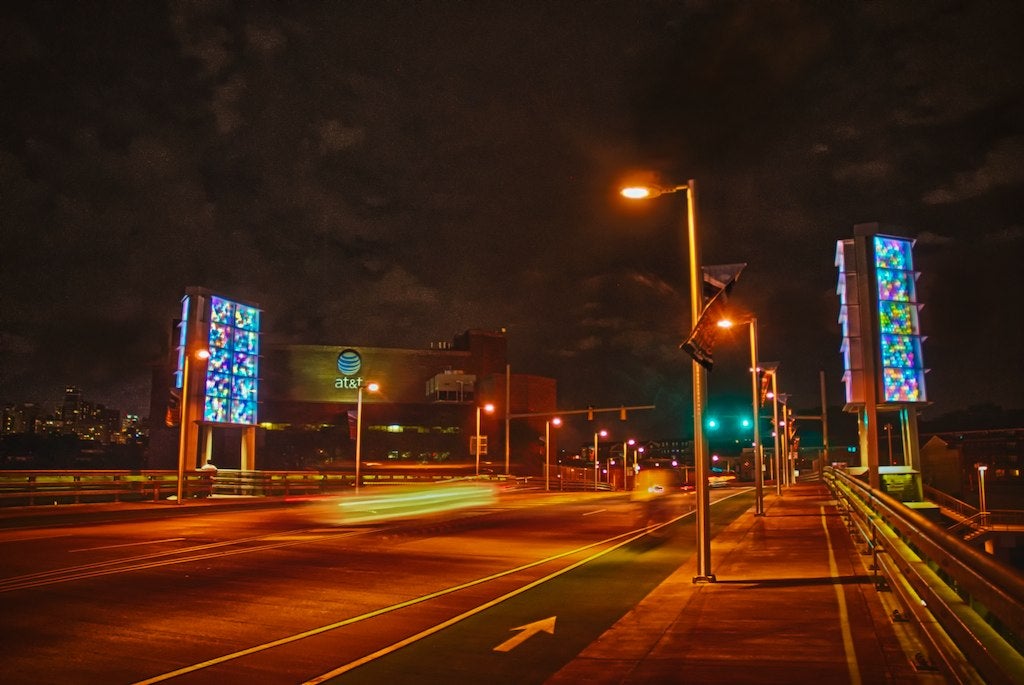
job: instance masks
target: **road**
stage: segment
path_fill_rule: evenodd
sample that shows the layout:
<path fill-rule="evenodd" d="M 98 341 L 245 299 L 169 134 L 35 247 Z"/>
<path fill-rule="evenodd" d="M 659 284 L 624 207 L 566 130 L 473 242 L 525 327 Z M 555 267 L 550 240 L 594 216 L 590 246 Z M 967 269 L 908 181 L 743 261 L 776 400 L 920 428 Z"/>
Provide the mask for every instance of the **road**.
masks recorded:
<path fill-rule="evenodd" d="M 694 552 L 693 494 L 673 496 L 674 520 L 659 529 L 643 529 L 636 506 L 626 495 L 602 493 L 554 494 L 510 494 L 454 511 L 396 519 L 358 520 L 332 499 L 254 509 L 209 508 L 193 515 L 0 530 L 0 651 L 0 681 L 8 685 L 51 683 L 414 683 L 541 683 L 591 643 Z M 714 492 L 713 528 L 723 527 L 751 505 L 750 490 L 722 490 Z"/>

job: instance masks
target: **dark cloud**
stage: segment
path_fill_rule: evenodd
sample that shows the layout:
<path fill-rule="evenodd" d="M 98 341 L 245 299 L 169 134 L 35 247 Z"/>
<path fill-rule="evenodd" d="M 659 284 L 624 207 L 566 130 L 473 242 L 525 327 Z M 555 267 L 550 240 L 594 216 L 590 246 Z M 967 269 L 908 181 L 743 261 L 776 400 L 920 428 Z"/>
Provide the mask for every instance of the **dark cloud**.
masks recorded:
<path fill-rule="evenodd" d="M 733 299 L 758 316 L 763 356 L 781 361 L 782 377 L 799 403 L 815 405 L 819 369 L 826 370 L 832 401 L 841 401 L 834 244 L 864 220 L 896 225 L 917 236 L 932 413 L 981 402 L 1021 407 L 1020 322 L 1022 230 L 1020 160 L 1024 128 L 1019 27 L 1024 11 L 1015 3 L 620 2 L 324 3 L 210 2 L 71 4 L 41 1 L 3 10 L 0 77 L 8 106 L 0 114 L 3 249 L 0 276 L 0 401 L 52 400 L 64 383 L 77 383 L 98 400 L 144 412 L 150 362 L 164 352 L 182 288 L 199 284 L 261 304 L 270 336 L 291 341 L 422 347 L 470 327 L 507 328 L 514 369 L 556 375 L 565 406 L 658 403 L 658 425 L 668 431 L 689 419 L 689 361 L 677 348 L 689 324 L 682 195 L 626 207 L 613 194 L 626 172 L 643 169 L 676 183 L 696 178 L 704 263 L 748 262 Z M 744 340 L 725 340 L 711 381 L 711 394 L 746 392 Z M 988 340 L 992 354 L 975 353 Z"/>

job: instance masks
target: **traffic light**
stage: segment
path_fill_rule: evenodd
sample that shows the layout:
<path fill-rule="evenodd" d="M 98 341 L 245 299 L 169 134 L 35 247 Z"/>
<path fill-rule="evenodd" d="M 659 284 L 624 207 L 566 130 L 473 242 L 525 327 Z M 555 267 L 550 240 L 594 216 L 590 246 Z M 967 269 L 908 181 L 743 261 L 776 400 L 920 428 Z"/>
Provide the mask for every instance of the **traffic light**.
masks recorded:
<path fill-rule="evenodd" d="M 620 421 L 626 421 L 627 419 L 627 411 L 624 407 L 620 406 L 620 408 L 619 417 Z"/>
<path fill-rule="evenodd" d="M 589 421 L 593 421 L 594 419 L 594 410 L 593 406 L 589 406 L 587 412 L 587 420 Z"/>

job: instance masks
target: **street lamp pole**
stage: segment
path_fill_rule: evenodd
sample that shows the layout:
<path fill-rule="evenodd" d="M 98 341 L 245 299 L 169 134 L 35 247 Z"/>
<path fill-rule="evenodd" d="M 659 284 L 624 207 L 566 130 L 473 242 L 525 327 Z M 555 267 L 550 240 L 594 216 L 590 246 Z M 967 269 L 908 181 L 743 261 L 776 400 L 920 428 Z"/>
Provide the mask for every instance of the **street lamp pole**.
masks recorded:
<path fill-rule="evenodd" d="M 755 459 L 755 516 L 764 516 L 763 469 L 763 454 L 759 429 L 760 419 L 758 350 L 757 327 L 757 318 L 752 318 L 749 323 L 750 333 L 751 361 L 752 395 L 754 455 Z"/>
<path fill-rule="evenodd" d="M 716 580 L 711 568 L 710 543 L 710 496 L 708 479 L 710 471 L 709 451 L 704 429 L 704 413 L 706 408 L 707 394 L 706 370 L 694 359 L 692 365 L 694 451 L 696 490 L 697 573 L 692 582 L 706 581 L 711 583 Z M 696 181 L 690 178 L 686 184 L 667 188 L 624 188 L 620 194 L 631 199 L 643 199 L 681 191 L 685 191 L 687 203 L 686 227 L 688 244 L 691 326 L 695 326 L 704 309 L 703 280 L 700 259 L 696 213 Z"/>
<path fill-rule="evenodd" d="M 788 487 L 792 484 L 792 466 L 790 460 L 789 427 L 790 413 L 788 407 L 788 394 L 781 402 L 781 426 L 782 432 L 780 437 L 782 470 L 780 474 L 783 478 L 784 485 Z"/>
<path fill-rule="evenodd" d="M 357 493 L 361 486 L 361 466 L 362 416 L 363 392 L 364 387 L 371 392 L 376 392 L 380 386 L 376 383 L 363 384 L 361 381 L 358 385 L 357 394 L 356 440 L 355 457 L 355 489 Z"/>
<path fill-rule="evenodd" d="M 627 490 L 628 474 L 628 446 L 635 444 L 635 439 L 629 439 L 623 442 L 623 449 L 622 453 L 623 465 L 623 490 Z"/>
<path fill-rule="evenodd" d="M 889 465 L 894 465 L 895 464 L 893 452 L 892 431 L 893 427 L 892 423 L 887 422 L 884 426 L 884 429 L 887 435 L 888 443 L 888 449 Z"/>
<path fill-rule="evenodd" d="M 781 447 L 780 445 L 781 441 L 779 421 L 779 407 L 777 385 L 777 365 L 771 369 L 773 420 L 774 429 L 773 434 L 773 441 L 774 473 L 776 484 L 776 492 L 777 496 L 781 496 L 782 492 L 782 482 L 780 452 Z"/>
<path fill-rule="evenodd" d="M 192 372 L 192 356 L 201 361 L 209 358 L 209 351 L 205 349 L 195 349 L 187 342 L 182 365 L 182 385 L 180 405 L 180 422 L 176 501 L 177 505 L 183 503 L 185 491 L 186 465 L 190 457 L 190 449 L 193 442 L 189 437 L 193 424 L 192 411 L 193 404 L 190 397 L 190 384 Z M 191 457 L 194 461 L 195 455 L 191 453 Z"/>
<path fill-rule="evenodd" d="M 476 477 L 480 475 L 481 437 L 481 406 L 476 406 L 476 423 L 475 446 Z M 491 414 L 494 410 L 494 405 L 489 403 L 483 406 L 483 410 Z"/>
<path fill-rule="evenodd" d="M 757 329 L 757 320 L 755 316 L 743 322 L 749 324 L 751 359 L 752 398 L 755 484 L 755 515 L 760 516 L 764 514 L 763 482 L 763 461 L 759 425 L 760 421 L 759 398 L 759 375 Z M 732 321 L 725 319 L 716 323 L 721 327 L 726 328 L 734 325 Z"/>
<path fill-rule="evenodd" d="M 545 490 L 550 492 L 550 439 L 551 435 L 550 428 L 553 422 L 556 427 L 561 424 L 561 420 L 559 417 L 555 417 L 546 421 L 545 432 Z"/>
<path fill-rule="evenodd" d="M 599 432 L 595 432 L 594 437 L 594 451 L 593 455 L 594 461 L 594 487 L 595 493 L 598 489 L 599 473 L 599 460 L 598 456 L 599 450 L 599 437 L 603 437 L 607 435 L 607 431 L 603 430 Z"/>
<path fill-rule="evenodd" d="M 985 487 L 985 473 L 988 467 L 985 465 L 978 465 L 979 481 L 979 508 L 982 515 L 982 525 L 986 524 L 984 518 L 987 513 L 987 507 Z"/>

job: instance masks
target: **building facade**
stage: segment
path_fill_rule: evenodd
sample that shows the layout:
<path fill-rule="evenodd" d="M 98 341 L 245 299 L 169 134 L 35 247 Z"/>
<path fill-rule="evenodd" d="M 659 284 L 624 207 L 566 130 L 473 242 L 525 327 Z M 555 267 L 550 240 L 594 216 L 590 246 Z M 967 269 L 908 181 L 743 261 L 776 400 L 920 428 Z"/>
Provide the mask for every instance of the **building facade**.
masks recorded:
<path fill-rule="evenodd" d="M 263 470 L 312 468 L 347 469 L 354 467 L 358 423 L 363 463 L 411 466 L 421 464 L 466 466 L 476 463 L 477 418 L 480 426 L 481 461 L 487 470 L 504 472 L 506 463 L 533 471 L 543 450 L 544 419 L 524 418 L 507 421 L 509 441 L 506 449 L 506 415 L 555 411 L 557 390 L 554 379 L 508 373 L 505 331 L 469 330 L 448 342 L 436 343 L 424 349 L 398 349 L 350 344 L 328 345 L 264 345 L 260 355 L 260 394 L 256 440 L 255 468 Z M 237 468 L 240 460 L 231 426 L 218 426 L 207 456 L 219 468 Z M 173 461 L 171 434 L 163 440 L 151 439 L 153 467 L 169 466 Z M 482 408 L 493 404 L 491 414 Z"/>

